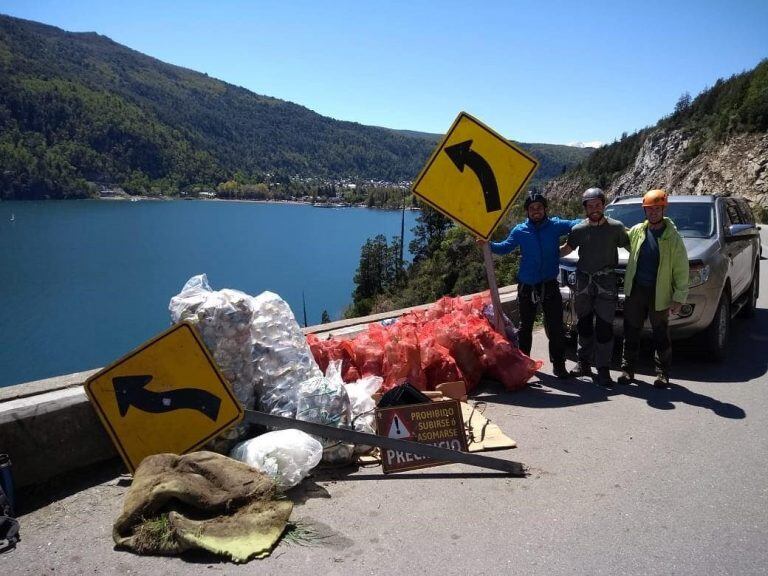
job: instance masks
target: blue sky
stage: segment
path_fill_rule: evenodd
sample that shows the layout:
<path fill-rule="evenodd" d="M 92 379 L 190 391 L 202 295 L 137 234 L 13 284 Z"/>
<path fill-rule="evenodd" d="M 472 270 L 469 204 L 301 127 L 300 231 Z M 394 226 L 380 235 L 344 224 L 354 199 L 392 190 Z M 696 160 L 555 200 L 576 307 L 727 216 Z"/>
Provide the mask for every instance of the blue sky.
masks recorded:
<path fill-rule="evenodd" d="M 0 13 L 38 21 L 72 31 L 94 31 L 161 60 L 196 70 L 259 93 L 295 102 L 324 115 L 365 124 L 438 133 L 444 133 L 460 110 L 468 111 L 510 139 L 526 142 L 561 143 L 608 141 L 651 124 L 672 111 L 681 93 L 688 91 L 693 97 L 718 79 L 752 68 L 768 54 L 768 0 L 724 1 L 498 1 L 290 1 L 124 1 L 0 0 Z"/>

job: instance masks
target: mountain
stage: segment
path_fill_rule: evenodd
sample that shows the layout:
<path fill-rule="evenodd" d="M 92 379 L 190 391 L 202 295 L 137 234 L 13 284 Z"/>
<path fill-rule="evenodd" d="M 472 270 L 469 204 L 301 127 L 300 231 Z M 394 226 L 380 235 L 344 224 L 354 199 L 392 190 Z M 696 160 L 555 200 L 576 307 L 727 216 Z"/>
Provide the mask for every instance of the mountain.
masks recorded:
<path fill-rule="evenodd" d="M 558 198 L 576 198 L 586 187 L 598 185 L 611 195 L 639 194 L 653 188 L 663 188 L 674 194 L 698 194 L 739 195 L 751 200 L 757 216 L 764 218 L 768 215 L 768 58 L 749 71 L 716 81 L 714 85 L 693 99 L 687 94 L 682 95 L 673 112 L 653 126 L 623 137 L 618 141 L 597 150 L 594 154 L 562 176 L 547 183 L 544 190 Z"/>
<path fill-rule="evenodd" d="M 439 135 L 361 125 L 327 118 L 299 105 L 255 93 L 185 68 L 163 63 L 95 33 L 72 33 L 47 25 L 0 15 L 0 198 L 75 197 L 93 194 L 93 182 L 121 186 L 133 193 L 153 192 L 170 194 L 195 187 L 213 187 L 229 181 L 284 185 L 295 177 L 333 180 L 342 178 L 396 182 L 408 181 L 416 176 L 438 141 Z M 590 152 L 564 146 L 522 144 L 539 157 L 542 167 L 536 175 L 538 182 L 561 173 L 566 168 L 587 157 Z"/>

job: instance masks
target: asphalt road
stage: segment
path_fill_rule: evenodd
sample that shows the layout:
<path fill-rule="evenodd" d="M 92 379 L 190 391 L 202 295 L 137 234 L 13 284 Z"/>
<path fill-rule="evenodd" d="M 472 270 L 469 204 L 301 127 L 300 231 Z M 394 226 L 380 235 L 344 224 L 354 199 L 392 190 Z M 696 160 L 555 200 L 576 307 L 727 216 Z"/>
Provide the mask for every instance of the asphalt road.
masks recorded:
<path fill-rule="evenodd" d="M 766 575 L 768 567 L 768 261 L 761 262 L 762 295 L 757 316 L 750 320 L 735 319 L 729 359 L 719 365 L 688 353 L 676 355 L 671 390 L 654 390 L 649 357 L 639 375 L 643 383 L 606 391 L 584 381 L 558 381 L 544 373 L 526 390 L 515 394 L 487 386 L 481 399 L 488 402 L 485 414 L 518 442 L 518 449 L 490 454 L 524 462 L 531 472 L 527 478 L 512 478 L 459 464 L 385 477 L 378 468 L 317 473 L 290 494 L 296 503 L 293 517 L 313 526 L 320 536 L 313 547 L 281 543 L 270 558 L 238 566 L 200 555 L 187 558 L 140 557 L 112 550 L 111 525 L 119 512 L 126 483 L 114 477 L 114 467 L 92 472 L 78 484 L 61 485 L 61 493 L 38 494 L 43 501 L 21 518 L 23 539 L 16 550 L 0 556 L 3 574 L 280 574 L 284 575 L 399 574 L 652 575 Z M 546 343 L 540 331 L 535 338 L 534 356 L 546 357 Z"/>

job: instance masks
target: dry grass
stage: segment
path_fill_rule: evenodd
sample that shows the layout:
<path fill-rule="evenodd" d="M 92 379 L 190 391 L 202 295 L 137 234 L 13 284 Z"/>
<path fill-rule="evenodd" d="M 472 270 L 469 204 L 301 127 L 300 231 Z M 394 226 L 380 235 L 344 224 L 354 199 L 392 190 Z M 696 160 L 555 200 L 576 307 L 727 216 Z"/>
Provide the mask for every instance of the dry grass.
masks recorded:
<path fill-rule="evenodd" d="M 288 522 L 282 536 L 282 541 L 291 544 L 302 546 L 314 546 L 319 545 L 324 538 L 313 526 L 300 520 Z"/>
<path fill-rule="evenodd" d="M 144 519 L 135 530 L 136 544 L 136 549 L 140 552 L 144 551 L 158 553 L 164 553 L 176 551 L 178 547 L 174 532 L 170 524 L 167 514 L 164 514 L 155 518 L 148 519 Z"/>

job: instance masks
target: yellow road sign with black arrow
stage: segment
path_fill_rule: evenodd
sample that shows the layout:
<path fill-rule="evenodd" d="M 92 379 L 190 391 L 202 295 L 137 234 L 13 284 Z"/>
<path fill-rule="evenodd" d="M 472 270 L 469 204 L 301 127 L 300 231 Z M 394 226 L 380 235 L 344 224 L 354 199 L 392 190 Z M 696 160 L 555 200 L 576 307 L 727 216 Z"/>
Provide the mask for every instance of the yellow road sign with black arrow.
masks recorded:
<path fill-rule="evenodd" d="M 201 339 L 195 327 L 188 323 L 179 323 L 88 379 L 85 385 L 86 392 L 106 430 L 129 469 L 133 473 L 145 456 L 166 452 L 182 454 L 198 448 L 243 418 L 243 410 Z"/>
<path fill-rule="evenodd" d="M 412 192 L 433 207 L 468 229 L 476 235 L 487 240 L 501 221 L 518 195 L 523 190 L 539 165 L 536 159 L 475 118 L 462 111 L 413 184 Z"/>

